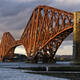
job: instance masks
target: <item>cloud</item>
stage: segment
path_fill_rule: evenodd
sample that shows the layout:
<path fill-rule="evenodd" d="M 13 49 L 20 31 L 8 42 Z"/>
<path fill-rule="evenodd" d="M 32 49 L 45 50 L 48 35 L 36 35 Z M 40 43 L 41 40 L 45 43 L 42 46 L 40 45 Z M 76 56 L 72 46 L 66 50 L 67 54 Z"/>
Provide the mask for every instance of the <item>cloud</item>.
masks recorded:
<path fill-rule="evenodd" d="M 53 2 L 50 4 L 49 5 L 53 7 L 54 7 L 68 11 L 72 12 L 77 11 L 79 11 L 80 9 L 79 5 L 80 7 L 80 0 L 54 0 L 56 1 L 52 0 Z"/>
<path fill-rule="evenodd" d="M 46 5 L 50 4 L 50 1 L 48 0 L 44 1 L 46 0 L 0 0 L 0 38 L 1 38 L 3 33 L 6 32 L 11 32 L 12 35 L 17 39 L 19 39 L 22 33 L 23 29 L 25 29 L 28 19 L 29 21 L 30 15 L 31 15 L 34 8 L 39 5 L 44 4 L 48 4 Z"/>
<path fill-rule="evenodd" d="M 25 2 L 32 2 L 37 0 L 8 0 L 6 1 L 16 2 L 20 3 Z"/>
<path fill-rule="evenodd" d="M 69 5 L 74 4 L 80 4 L 80 0 L 56 0 L 56 2 L 61 3 L 66 3 L 67 5 L 71 4 Z"/>
<path fill-rule="evenodd" d="M 11 32 L 12 35 L 17 39 L 19 39 L 23 31 L 24 30 L 27 23 L 31 15 L 34 8 L 39 5 L 46 5 L 54 7 L 68 11 L 72 12 L 77 11 L 79 11 L 80 0 L 45 0 L 47 1 L 43 0 L 0 0 L 0 38 L 1 38 L 3 33 L 9 31 L 7 32 Z M 20 31 L 20 35 L 19 33 Z"/>

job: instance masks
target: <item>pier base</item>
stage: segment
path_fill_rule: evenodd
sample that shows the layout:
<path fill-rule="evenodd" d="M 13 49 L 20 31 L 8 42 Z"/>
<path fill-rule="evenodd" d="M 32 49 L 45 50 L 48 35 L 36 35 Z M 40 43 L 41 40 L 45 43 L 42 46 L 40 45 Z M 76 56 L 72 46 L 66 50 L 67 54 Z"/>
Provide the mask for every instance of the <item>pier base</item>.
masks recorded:
<path fill-rule="evenodd" d="M 73 34 L 73 61 L 70 63 L 75 64 L 80 64 L 80 12 L 74 12 L 74 21 Z"/>

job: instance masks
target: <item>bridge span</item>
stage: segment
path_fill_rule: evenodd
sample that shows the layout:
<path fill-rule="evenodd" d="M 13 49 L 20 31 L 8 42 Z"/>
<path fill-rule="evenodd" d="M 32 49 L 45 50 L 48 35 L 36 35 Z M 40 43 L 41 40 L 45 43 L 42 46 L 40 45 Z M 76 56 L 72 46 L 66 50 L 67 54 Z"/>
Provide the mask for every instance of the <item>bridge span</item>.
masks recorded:
<path fill-rule="evenodd" d="M 73 32 L 73 13 L 62 10 L 55 8 L 44 5 L 45 6 L 38 6 L 34 9 L 30 18 L 23 33 L 22 34 L 20 40 L 18 40 L 16 41 L 9 32 L 5 32 L 3 35 L 0 46 L 0 60 L 2 60 L 6 57 L 11 58 L 13 57 L 15 48 L 20 45 L 23 45 L 26 51 L 27 56 L 35 56 L 40 52 L 42 54 L 46 54 L 52 57 L 53 58 L 55 56 L 56 52 L 65 38 L 72 32 Z"/>

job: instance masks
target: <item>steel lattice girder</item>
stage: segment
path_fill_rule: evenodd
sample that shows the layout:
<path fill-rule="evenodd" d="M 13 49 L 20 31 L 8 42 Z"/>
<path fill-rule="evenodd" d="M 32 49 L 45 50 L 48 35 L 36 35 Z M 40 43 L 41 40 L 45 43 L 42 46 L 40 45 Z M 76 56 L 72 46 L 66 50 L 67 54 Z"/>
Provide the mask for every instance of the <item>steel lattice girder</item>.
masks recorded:
<path fill-rule="evenodd" d="M 2 38 L 0 48 L 0 56 L 2 60 L 5 56 L 9 55 L 10 57 L 11 53 L 14 53 L 14 50 L 16 46 L 23 45 L 26 51 L 26 54 L 29 56 L 34 55 L 34 56 L 36 55 L 38 51 L 42 51 L 44 53 L 48 54 L 48 53 L 53 56 L 54 56 L 57 50 L 61 44 L 64 39 L 73 31 L 73 13 L 67 12 L 68 11 L 61 10 L 47 6 L 38 6 L 38 7 L 34 9 L 32 14 L 21 37 L 20 40 L 15 41 L 15 40 L 11 35 L 10 33 L 5 33 Z M 5 42 L 7 41 L 8 43 Z"/>

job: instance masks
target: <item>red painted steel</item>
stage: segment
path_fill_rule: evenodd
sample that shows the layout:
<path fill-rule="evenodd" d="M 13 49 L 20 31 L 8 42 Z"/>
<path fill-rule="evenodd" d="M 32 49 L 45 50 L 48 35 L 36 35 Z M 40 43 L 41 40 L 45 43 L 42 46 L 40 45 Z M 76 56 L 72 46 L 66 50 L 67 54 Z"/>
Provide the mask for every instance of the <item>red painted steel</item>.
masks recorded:
<path fill-rule="evenodd" d="M 34 56 L 39 52 L 41 52 L 43 54 L 48 54 L 50 56 L 54 57 L 55 54 L 57 50 L 61 44 L 64 39 L 73 31 L 73 13 L 68 12 L 63 10 L 61 10 L 47 6 L 39 6 L 33 10 L 33 12 L 23 33 L 20 40 L 15 41 L 15 40 L 11 35 L 10 33 L 5 33 L 2 38 L 0 48 L 0 56 L 2 60 L 5 56 L 11 57 L 10 56 L 12 57 L 12 54 L 14 54 L 14 50 L 16 46 L 23 45 L 26 51 L 26 54 L 29 56 Z"/>

